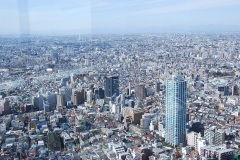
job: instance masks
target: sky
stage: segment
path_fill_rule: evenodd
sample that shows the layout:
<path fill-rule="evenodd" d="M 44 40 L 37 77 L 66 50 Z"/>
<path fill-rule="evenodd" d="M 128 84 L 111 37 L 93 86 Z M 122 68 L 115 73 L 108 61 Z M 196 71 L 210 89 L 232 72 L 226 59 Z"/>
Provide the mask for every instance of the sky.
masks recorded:
<path fill-rule="evenodd" d="M 0 35 L 11 34 L 37 34 L 52 35 L 60 34 L 64 35 L 71 34 L 75 34 L 79 35 L 86 34 L 120 34 L 143 33 L 155 33 L 178 32 L 229 32 L 240 31 L 240 0 L 0 0 Z"/>

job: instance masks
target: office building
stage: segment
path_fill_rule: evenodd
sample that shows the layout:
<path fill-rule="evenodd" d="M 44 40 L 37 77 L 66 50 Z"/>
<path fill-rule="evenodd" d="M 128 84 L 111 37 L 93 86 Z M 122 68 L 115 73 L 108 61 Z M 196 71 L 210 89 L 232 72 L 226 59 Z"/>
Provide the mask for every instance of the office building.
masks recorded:
<path fill-rule="evenodd" d="M 59 61 L 59 53 L 57 52 L 53 52 L 52 55 L 53 58 L 57 61 Z"/>
<path fill-rule="evenodd" d="M 7 100 L 1 100 L 0 103 L 0 114 L 7 115 L 5 114 L 10 114 L 11 109 L 10 104 L 11 103 Z"/>
<path fill-rule="evenodd" d="M 155 93 L 158 94 L 160 92 L 161 82 L 156 82 L 155 85 Z"/>
<path fill-rule="evenodd" d="M 94 93 L 94 84 L 92 83 L 88 85 L 88 89 L 93 91 Z"/>
<path fill-rule="evenodd" d="M 104 97 L 104 90 L 102 88 L 98 88 L 98 94 L 100 99 L 103 99 Z"/>
<path fill-rule="evenodd" d="M 74 83 L 76 79 L 76 75 L 73 73 L 70 74 L 70 79 L 71 83 Z"/>
<path fill-rule="evenodd" d="M 41 94 L 37 94 L 39 95 L 33 97 L 32 102 L 34 106 L 34 108 L 36 108 L 38 110 L 43 110 L 43 96 Z"/>
<path fill-rule="evenodd" d="M 128 92 L 128 96 L 131 96 L 131 82 L 129 80 Z"/>
<path fill-rule="evenodd" d="M 141 120 L 143 113 L 144 115 L 144 110 L 141 108 L 135 108 L 125 107 L 123 112 L 124 118 L 124 122 L 130 122 L 136 124 L 140 124 L 140 118 Z"/>
<path fill-rule="evenodd" d="M 233 85 L 232 88 L 232 95 L 239 95 L 238 90 L 238 86 L 237 85 Z"/>
<path fill-rule="evenodd" d="M 86 99 L 85 96 L 85 90 L 83 88 L 79 89 L 80 94 L 79 92 L 80 97 L 79 102 L 80 104 L 84 103 L 85 99 Z"/>
<path fill-rule="evenodd" d="M 56 94 L 48 92 L 46 96 L 46 98 L 49 104 L 49 107 L 52 109 L 50 110 L 54 110 L 57 104 L 57 101 Z"/>
<path fill-rule="evenodd" d="M 60 106 L 65 106 L 66 101 L 65 100 L 65 95 L 57 95 L 57 107 Z"/>
<path fill-rule="evenodd" d="M 128 105 L 128 107 L 133 108 L 134 108 L 135 103 L 134 100 L 129 100 Z"/>
<path fill-rule="evenodd" d="M 113 103 L 112 105 L 111 103 L 111 109 L 112 113 L 116 114 L 120 114 L 121 113 L 121 109 L 122 109 L 120 105 L 118 104 Z"/>
<path fill-rule="evenodd" d="M 79 94 L 77 90 L 72 90 L 71 101 L 73 104 L 74 105 L 78 105 Z"/>
<path fill-rule="evenodd" d="M 150 124 L 151 120 L 149 117 L 142 117 L 142 119 L 140 121 L 140 127 L 144 129 L 148 129 Z"/>
<path fill-rule="evenodd" d="M 88 90 L 90 91 L 87 91 L 87 101 L 88 103 L 92 103 L 93 99 L 93 94 L 92 90 Z"/>
<path fill-rule="evenodd" d="M 167 80 L 166 85 L 166 135 L 165 140 L 170 144 L 175 146 L 176 145 L 185 144 L 186 140 L 186 105 L 187 89 L 187 85 L 186 81 L 184 81 L 182 76 L 173 76 L 171 80 Z"/>
<path fill-rule="evenodd" d="M 65 88 L 65 95 L 64 93 L 65 97 L 65 101 L 68 102 L 66 101 L 71 101 L 72 89 L 70 88 Z"/>
<path fill-rule="evenodd" d="M 76 89 L 72 90 L 71 100 L 73 103 L 73 105 L 76 105 L 84 103 L 85 99 L 84 100 L 85 94 L 85 93 L 84 89 Z"/>
<path fill-rule="evenodd" d="M 125 106 L 125 93 L 121 94 L 120 102 L 122 106 Z"/>
<path fill-rule="evenodd" d="M 218 88 L 218 92 L 219 91 L 221 95 L 225 96 L 229 96 L 229 86 L 227 85 L 223 86 L 219 86 Z"/>
<path fill-rule="evenodd" d="M 32 112 L 33 110 L 33 105 L 31 104 L 25 104 L 25 111 L 28 112 Z"/>
<path fill-rule="evenodd" d="M 104 81 L 105 97 L 107 97 L 118 96 L 119 94 L 119 80 L 118 76 L 114 76 L 112 77 L 105 77 Z"/>
<path fill-rule="evenodd" d="M 139 84 L 134 86 L 134 91 L 135 97 L 140 98 L 138 99 L 142 99 L 146 98 L 146 89 L 144 84 Z"/>
<path fill-rule="evenodd" d="M 43 107 L 44 113 L 51 111 L 50 110 L 50 109 L 48 101 L 43 101 Z"/>
<path fill-rule="evenodd" d="M 70 81 L 70 77 L 63 77 L 60 82 L 61 86 L 66 86 L 68 84 L 66 83 Z"/>

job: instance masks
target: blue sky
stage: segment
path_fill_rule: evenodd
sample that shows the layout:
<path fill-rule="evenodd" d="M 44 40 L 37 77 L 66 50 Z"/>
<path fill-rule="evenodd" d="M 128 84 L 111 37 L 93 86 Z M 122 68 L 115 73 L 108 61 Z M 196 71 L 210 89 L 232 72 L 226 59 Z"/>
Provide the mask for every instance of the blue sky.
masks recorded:
<path fill-rule="evenodd" d="M 240 31 L 240 0 L 0 0 L 0 34 L 23 34 L 27 33 L 34 34 L 103 34 L 114 33 L 118 34 L 127 33 L 151 33 L 174 32 L 216 31 Z"/>

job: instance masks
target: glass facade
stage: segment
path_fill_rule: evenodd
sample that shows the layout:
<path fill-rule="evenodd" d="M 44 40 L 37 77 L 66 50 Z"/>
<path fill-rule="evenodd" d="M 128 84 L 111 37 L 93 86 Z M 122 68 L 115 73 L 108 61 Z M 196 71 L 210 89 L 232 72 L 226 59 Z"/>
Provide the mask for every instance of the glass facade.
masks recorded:
<path fill-rule="evenodd" d="M 115 96 L 118 96 L 119 94 L 119 79 L 116 75 L 115 77 L 105 77 L 104 84 L 105 93 L 105 97 L 112 97 L 115 93 Z"/>
<path fill-rule="evenodd" d="M 186 107 L 187 89 L 187 85 L 186 81 L 183 80 L 182 76 L 173 76 L 173 79 L 167 81 L 166 86 L 166 136 L 165 138 L 168 143 L 174 146 L 176 145 L 185 144 L 186 140 Z"/>

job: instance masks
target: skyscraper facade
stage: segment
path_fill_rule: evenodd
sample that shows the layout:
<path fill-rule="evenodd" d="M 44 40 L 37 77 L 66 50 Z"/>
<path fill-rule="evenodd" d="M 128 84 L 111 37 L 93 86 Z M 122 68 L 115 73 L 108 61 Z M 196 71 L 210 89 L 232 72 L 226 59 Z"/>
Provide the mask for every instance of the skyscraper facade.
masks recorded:
<path fill-rule="evenodd" d="M 173 76 L 171 80 L 167 80 L 166 85 L 166 136 L 165 138 L 168 143 L 174 146 L 182 144 L 185 144 L 186 140 L 186 105 L 187 89 L 187 85 L 186 81 L 184 81 L 182 76 Z"/>
<path fill-rule="evenodd" d="M 105 97 L 112 97 L 115 93 L 115 96 L 118 96 L 119 94 L 119 80 L 118 76 L 114 76 L 112 77 L 105 77 L 104 81 Z"/>
<path fill-rule="evenodd" d="M 136 85 L 135 85 L 134 89 L 135 93 L 135 97 L 140 98 L 138 99 L 142 99 L 146 98 L 146 89 L 144 84 L 138 84 Z"/>

